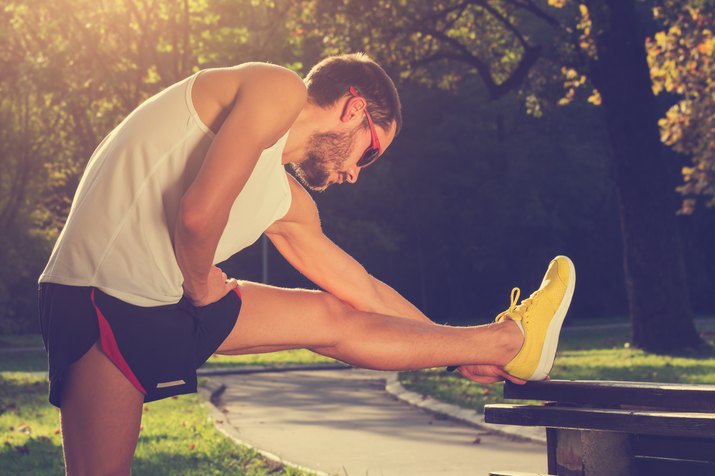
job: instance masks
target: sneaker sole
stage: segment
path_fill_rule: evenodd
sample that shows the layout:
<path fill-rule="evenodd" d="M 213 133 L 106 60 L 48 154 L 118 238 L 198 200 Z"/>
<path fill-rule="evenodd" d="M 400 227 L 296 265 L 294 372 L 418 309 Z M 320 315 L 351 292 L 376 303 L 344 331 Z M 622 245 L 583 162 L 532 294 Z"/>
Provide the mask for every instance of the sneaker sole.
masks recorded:
<path fill-rule="evenodd" d="M 540 358 L 534 373 L 526 380 L 544 380 L 549 374 L 553 366 L 558 345 L 560 331 L 571 302 L 575 287 L 575 268 L 573 263 L 567 256 L 566 259 L 569 266 L 569 278 L 564 296 L 554 316 L 549 324 L 546 335 Z"/>

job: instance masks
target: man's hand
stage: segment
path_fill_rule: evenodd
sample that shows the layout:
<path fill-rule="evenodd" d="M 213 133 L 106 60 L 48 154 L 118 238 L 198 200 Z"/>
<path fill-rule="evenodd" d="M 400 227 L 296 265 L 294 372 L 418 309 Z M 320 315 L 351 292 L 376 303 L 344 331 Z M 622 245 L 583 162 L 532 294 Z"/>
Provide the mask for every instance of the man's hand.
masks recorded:
<path fill-rule="evenodd" d="M 468 379 L 481 384 L 489 384 L 504 380 L 508 380 L 516 384 L 525 384 L 526 381 L 513 376 L 509 374 L 500 367 L 492 365 L 461 365 L 457 370 L 461 375 Z"/>
<path fill-rule="evenodd" d="M 200 283 L 192 285 L 186 282 L 184 284 L 184 291 L 190 302 L 197 307 L 202 307 L 217 301 L 224 297 L 239 285 L 235 279 L 228 279 L 226 273 L 216 266 L 212 266 L 205 283 Z"/>

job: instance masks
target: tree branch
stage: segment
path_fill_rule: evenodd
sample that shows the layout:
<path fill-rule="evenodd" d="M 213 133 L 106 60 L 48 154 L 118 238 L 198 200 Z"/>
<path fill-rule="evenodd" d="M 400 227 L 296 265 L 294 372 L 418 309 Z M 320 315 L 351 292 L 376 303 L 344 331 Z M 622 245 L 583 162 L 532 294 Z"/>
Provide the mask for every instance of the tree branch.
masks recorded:
<path fill-rule="evenodd" d="M 441 18 L 445 18 L 451 13 L 458 10 L 463 9 L 469 4 L 468 0 L 456 4 L 451 7 L 444 8 L 440 10 L 435 11 L 428 15 L 422 16 L 419 20 L 428 22 L 435 21 Z"/>
<path fill-rule="evenodd" d="M 529 12 L 538 18 L 542 20 L 551 26 L 556 27 L 560 26 L 559 21 L 542 10 L 531 0 L 525 0 L 521 1 L 517 0 L 502 0 L 515 6 L 523 9 Z"/>
<path fill-rule="evenodd" d="M 491 99 L 496 99 L 503 96 L 520 85 L 526 77 L 530 69 L 541 55 L 541 47 L 537 46 L 533 47 L 529 46 L 524 48 L 524 52 L 517 66 L 511 73 L 507 79 L 497 84 L 492 75 L 491 70 L 487 63 L 475 55 L 464 45 L 457 40 L 449 36 L 445 32 L 426 29 L 425 33 L 446 44 L 457 52 L 455 53 L 436 53 L 427 59 L 429 63 L 442 59 L 448 59 L 455 60 L 475 68 L 477 72 L 487 88 Z"/>
<path fill-rule="evenodd" d="M 525 50 L 530 47 L 528 43 L 521 33 L 517 29 L 512 23 L 497 10 L 490 5 L 488 1 L 482 0 L 472 0 L 472 4 L 481 6 L 483 8 L 501 23 L 514 35 Z"/>
<path fill-rule="evenodd" d="M 442 30 L 444 31 L 449 29 L 453 27 L 456 22 L 460 19 L 466 10 L 468 6 L 468 2 L 464 2 L 461 7 L 458 12 L 451 21 L 448 21 L 445 26 Z M 450 12 L 445 15 L 445 20 L 446 22 L 446 17 Z"/>
<path fill-rule="evenodd" d="M 497 85 L 493 78 L 489 67 L 484 61 L 477 57 L 464 45 L 457 40 L 451 37 L 444 32 L 430 29 L 426 29 L 425 33 L 445 43 L 458 52 L 457 57 L 461 58 L 461 62 L 465 63 L 475 68 L 490 92 L 496 91 Z"/>

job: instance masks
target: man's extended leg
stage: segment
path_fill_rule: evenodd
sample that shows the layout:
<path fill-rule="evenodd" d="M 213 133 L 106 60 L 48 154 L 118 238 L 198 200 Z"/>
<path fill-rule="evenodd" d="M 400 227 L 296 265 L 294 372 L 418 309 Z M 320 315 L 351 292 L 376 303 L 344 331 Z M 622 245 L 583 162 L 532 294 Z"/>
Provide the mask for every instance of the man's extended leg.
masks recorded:
<path fill-rule="evenodd" d="M 383 370 L 403 370 L 472 363 L 504 366 L 518 353 L 524 337 L 516 324 L 510 321 L 474 327 L 452 327 L 416 321 L 404 318 L 357 311 L 326 292 L 279 288 L 242 281 L 240 288 L 243 303 L 236 325 L 217 352 L 235 354 L 255 353 L 292 348 L 307 348 L 360 367 Z"/>

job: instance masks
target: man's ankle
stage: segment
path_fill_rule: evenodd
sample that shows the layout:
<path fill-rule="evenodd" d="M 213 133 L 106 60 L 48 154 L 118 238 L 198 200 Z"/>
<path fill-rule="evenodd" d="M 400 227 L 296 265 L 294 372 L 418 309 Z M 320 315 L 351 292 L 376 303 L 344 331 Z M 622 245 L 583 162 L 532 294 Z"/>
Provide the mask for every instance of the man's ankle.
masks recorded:
<path fill-rule="evenodd" d="M 500 334 L 502 338 L 501 343 L 505 357 L 504 366 L 508 363 L 518 354 L 522 347 L 524 342 L 524 335 L 520 326 L 514 321 L 510 319 L 507 319 L 495 325 L 502 326 Z"/>

